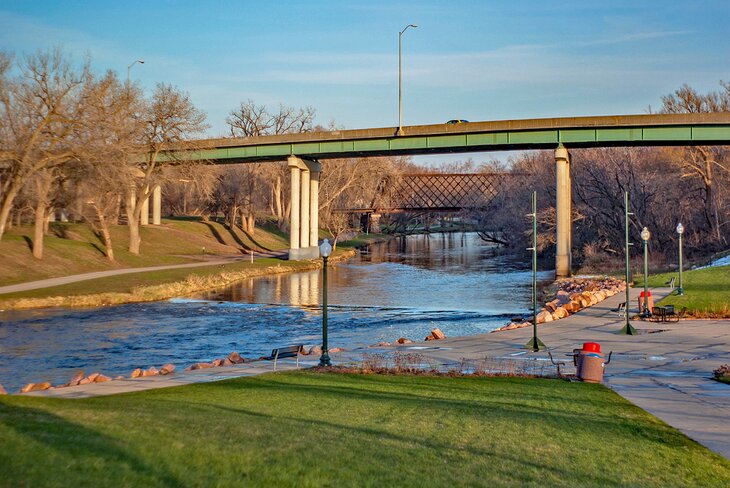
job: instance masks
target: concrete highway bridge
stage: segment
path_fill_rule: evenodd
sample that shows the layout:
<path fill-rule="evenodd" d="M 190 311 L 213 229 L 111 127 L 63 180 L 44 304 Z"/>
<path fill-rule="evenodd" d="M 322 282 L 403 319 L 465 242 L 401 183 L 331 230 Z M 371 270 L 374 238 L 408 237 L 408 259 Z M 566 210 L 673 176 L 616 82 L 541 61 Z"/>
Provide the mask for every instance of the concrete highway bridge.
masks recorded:
<path fill-rule="evenodd" d="M 560 277 L 570 275 L 571 209 L 570 148 L 622 146 L 655 146 L 730 145 L 730 112 L 724 113 L 625 115 L 514 120 L 428 125 L 403 127 L 403 133 L 397 136 L 395 127 L 281 135 L 258 137 L 197 140 L 161 155 L 160 161 L 203 160 L 218 164 L 275 161 L 287 161 L 291 171 L 291 186 L 290 259 L 308 259 L 318 257 L 318 202 L 319 160 L 334 158 L 438 154 L 491 151 L 550 149 L 555 151 L 557 201 L 556 206 L 557 229 L 556 274 Z"/>

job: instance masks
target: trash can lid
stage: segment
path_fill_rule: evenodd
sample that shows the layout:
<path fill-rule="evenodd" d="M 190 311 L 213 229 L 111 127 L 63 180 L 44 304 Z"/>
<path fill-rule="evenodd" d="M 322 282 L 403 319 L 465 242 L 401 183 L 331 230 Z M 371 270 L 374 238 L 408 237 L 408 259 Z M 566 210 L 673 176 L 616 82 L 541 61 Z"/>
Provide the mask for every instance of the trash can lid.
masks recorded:
<path fill-rule="evenodd" d="M 650 297 L 652 296 L 651 291 L 647 291 L 647 296 Z M 640 297 L 644 297 L 644 291 L 642 291 L 641 290 Z"/>
<path fill-rule="evenodd" d="M 583 345 L 583 351 L 590 352 L 595 352 L 599 353 L 601 352 L 600 345 L 599 343 L 593 342 L 585 342 Z"/>

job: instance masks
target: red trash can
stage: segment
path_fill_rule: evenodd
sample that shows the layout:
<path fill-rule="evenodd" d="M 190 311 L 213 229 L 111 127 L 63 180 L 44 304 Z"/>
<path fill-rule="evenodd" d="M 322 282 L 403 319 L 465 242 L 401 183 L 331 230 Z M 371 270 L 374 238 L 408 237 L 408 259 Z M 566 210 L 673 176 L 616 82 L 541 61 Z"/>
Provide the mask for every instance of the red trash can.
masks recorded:
<path fill-rule="evenodd" d="M 602 383 L 605 361 L 605 357 L 601 351 L 599 343 L 591 342 L 586 342 L 580 351 L 577 359 L 577 377 L 585 382 Z"/>

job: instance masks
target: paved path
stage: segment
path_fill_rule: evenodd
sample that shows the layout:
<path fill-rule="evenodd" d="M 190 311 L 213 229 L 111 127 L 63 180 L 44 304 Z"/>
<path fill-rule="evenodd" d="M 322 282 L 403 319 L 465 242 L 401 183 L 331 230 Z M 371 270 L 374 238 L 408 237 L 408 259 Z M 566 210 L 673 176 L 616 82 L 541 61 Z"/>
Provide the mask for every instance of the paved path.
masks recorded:
<path fill-rule="evenodd" d="M 600 342 L 603 352 L 613 351 L 611 363 L 606 366 L 605 384 L 625 398 L 658 417 L 700 443 L 730 459 L 730 385 L 721 384 L 711 379 L 713 369 L 730 362 L 730 320 L 686 320 L 671 324 L 631 321 L 641 334 L 634 336 L 616 334 L 624 320 L 611 310 L 624 300 L 624 294 L 619 294 L 565 319 L 539 326 L 538 335 L 550 348 L 554 356 L 567 360 L 565 355 L 586 341 Z M 433 362 L 453 363 L 463 359 L 498 358 L 548 361 L 547 352 L 534 353 L 521 348 L 532 336 L 532 327 L 503 332 L 445 339 L 437 342 L 416 343 L 391 349 L 418 352 Z M 237 366 L 214 368 L 169 376 L 124 380 L 31 393 L 37 395 L 63 397 L 87 397 L 258 374 L 272 371 L 271 362 L 253 362 Z M 363 353 L 378 351 L 371 349 L 350 352 L 332 357 L 335 363 L 361 360 Z M 281 361 L 279 370 L 295 368 L 293 361 Z M 653 289 L 656 298 L 669 294 L 670 289 Z M 317 358 L 307 358 L 300 364 L 305 367 L 317 364 Z M 632 290 L 632 304 L 636 305 L 636 297 L 640 290 Z M 661 332 L 647 333 L 658 328 Z"/>
<path fill-rule="evenodd" d="M 180 264 L 149 267 L 117 269 L 79 274 L 28 282 L 5 286 L 0 287 L 0 295 L 10 293 L 63 285 L 71 283 L 118 275 L 173 269 L 182 268 L 191 268 L 205 266 L 211 266 L 228 264 L 239 261 L 251 259 L 250 257 L 237 255 L 223 258 L 219 256 L 211 256 L 211 260 L 203 260 L 199 262 Z M 261 257 L 275 256 L 280 257 L 281 253 L 267 253 Z"/>

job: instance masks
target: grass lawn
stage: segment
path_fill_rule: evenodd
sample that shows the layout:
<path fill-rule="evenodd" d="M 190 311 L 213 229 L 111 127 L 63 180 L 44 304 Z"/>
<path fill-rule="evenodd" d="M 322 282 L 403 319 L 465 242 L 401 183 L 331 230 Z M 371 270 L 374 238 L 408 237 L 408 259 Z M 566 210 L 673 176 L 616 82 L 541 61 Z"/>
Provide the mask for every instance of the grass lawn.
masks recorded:
<path fill-rule="evenodd" d="M 346 486 L 507 486 L 726 487 L 730 485 L 730 462 L 714 454 L 602 386 L 561 381 L 518 378 L 461 378 L 326 374 L 311 372 L 275 374 L 77 401 L 14 396 L 0 397 L 0 486 L 288 486 L 297 487 Z"/>
<path fill-rule="evenodd" d="M 683 296 L 670 295 L 661 301 L 661 305 L 667 305 L 674 304 L 677 311 L 686 306 L 691 315 L 711 315 L 730 318 L 730 266 L 720 266 L 704 269 L 687 271 L 683 273 Z M 663 274 L 650 275 L 648 282 L 650 287 L 663 287 L 672 277 L 676 278 L 675 286 L 679 285 L 677 272 Z M 635 279 L 634 286 L 643 287 L 643 277 Z"/>

